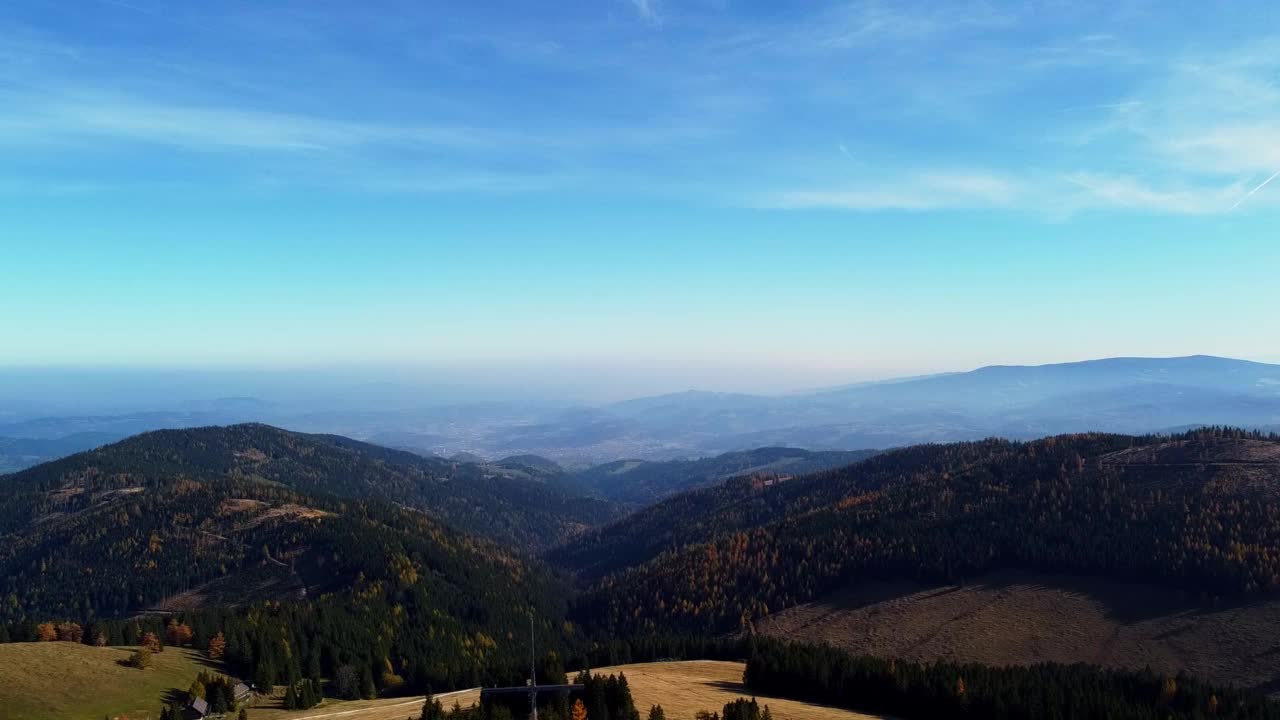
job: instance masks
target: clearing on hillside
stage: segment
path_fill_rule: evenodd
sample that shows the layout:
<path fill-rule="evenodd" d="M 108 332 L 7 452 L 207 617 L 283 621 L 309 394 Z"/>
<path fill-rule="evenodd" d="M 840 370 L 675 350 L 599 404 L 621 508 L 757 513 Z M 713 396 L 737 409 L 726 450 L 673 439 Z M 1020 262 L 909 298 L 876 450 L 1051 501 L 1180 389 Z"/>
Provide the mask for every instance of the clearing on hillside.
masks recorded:
<path fill-rule="evenodd" d="M 662 705 L 668 720 L 693 720 L 695 712 L 705 709 L 719 713 L 725 704 L 736 698 L 753 696 L 742 687 L 744 664 L 735 662 L 707 661 L 680 661 L 674 662 L 642 663 L 592 669 L 592 673 L 607 674 L 625 672 L 637 708 L 643 718 L 652 704 Z M 250 711 L 254 720 L 301 720 L 305 718 L 344 720 L 402 720 L 420 715 L 421 699 L 398 698 L 377 701 L 325 702 L 322 706 L 303 711 L 289 711 L 255 708 Z M 769 705 L 775 720 L 878 720 L 875 716 L 796 701 L 756 696 L 761 705 Z M 463 708 L 479 701 L 479 689 L 437 695 L 447 710 L 456 700 Z"/>
<path fill-rule="evenodd" d="M 1110 667 L 1153 670 L 1174 674 L 1183 669 L 1202 679 L 1274 692 L 1280 688 L 1280 600 L 1269 598 L 1238 604 L 1201 599 L 1157 586 L 1090 578 L 1002 570 L 960 587 L 904 582 L 869 582 L 837 592 L 823 599 L 783 611 L 755 623 L 759 632 L 783 639 L 829 643 L 853 652 L 923 661 L 943 660 L 997 665 L 1084 662 Z"/>
<path fill-rule="evenodd" d="M 97 647 L 68 642 L 0 643 L 0 720 L 47 720 L 58 718 L 97 720 L 104 717 L 126 716 L 132 720 L 153 720 L 158 717 L 163 703 L 177 692 L 185 693 L 200 670 L 219 669 L 202 655 L 194 651 L 171 647 L 153 656 L 153 666 L 144 671 L 124 666 L 117 662 L 128 658 L 136 648 Z"/>

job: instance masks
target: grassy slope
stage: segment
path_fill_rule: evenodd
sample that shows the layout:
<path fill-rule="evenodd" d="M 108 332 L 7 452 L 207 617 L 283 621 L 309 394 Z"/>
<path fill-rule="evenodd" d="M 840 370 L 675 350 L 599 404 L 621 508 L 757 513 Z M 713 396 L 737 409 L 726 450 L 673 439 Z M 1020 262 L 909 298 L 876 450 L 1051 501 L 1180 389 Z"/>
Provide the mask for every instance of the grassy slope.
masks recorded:
<path fill-rule="evenodd" d="M 90 720 L 127 715 L 130 720 L 146 720 L 158 717 L 165 695 L 176 689 L 185 692 L 201 669 L 208 668 L 208 661 L 194 651 L 169 648 L 154 656 L 154 667 L 139 671 L 116 663 L 132 654 L 132 648 L 99 648 L 75 643 L 0 643 L 0 720 Z"/>
<path fill-rule="evenodd" d="M 1280 598 L 1254 597 L 1244 603 L 1208 600 L 1156 586 L 1102 579 L 1002 570 L 968 582 L 962 587 L 908 582 L 864 582 L 757 621 L 757 631 L 780 638 L 833 644 L 853 652 L 928 662 L 943 659 L 997 665 L 1030 665 L 1042 662 L 1084 662 L 1129 669 L 1149 668 L 1172 674 L 1185 670 L 1202 679 L 1271 691 L 1280 690 Z"/>
<path fill-rule="evenodd" d="M 661 704 L 668 720 L 692 720 L 696 711 L 704 709 L 719 712 L 726 702 L 751 694 L 740 687 L 744 668 L 742 663 L 711 661 L 690 661 L 637 664 L 595 669 L 593 673 L 608 674 L 623 671 L 626 675 L 637 707 L 645 718 L 651 705 Z M 250 712 L 254 720 L 296 720 L 331 717 L 337 720 L 402 720 L 420 714 L 420 701 L 402 698 L 375 701 L 327 702 L 322 706 L 303 711 L 289 711 L 254 708 Z M 758 701 L 769 706 L 776 720 L 877 720 L 874 716 L 795 701 L 758 697 Z M 479 700 L 479 690 L 441 695 L 442 704 L 448 709 L 457 700 L 464 708 Z"/>

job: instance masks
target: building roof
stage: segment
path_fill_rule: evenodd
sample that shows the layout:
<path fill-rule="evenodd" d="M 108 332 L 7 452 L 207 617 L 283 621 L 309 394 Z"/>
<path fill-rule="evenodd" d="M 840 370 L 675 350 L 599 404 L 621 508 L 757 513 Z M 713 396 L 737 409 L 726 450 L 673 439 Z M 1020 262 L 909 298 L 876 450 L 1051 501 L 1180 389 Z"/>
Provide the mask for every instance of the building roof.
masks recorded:
<path fill-rule="evenodd" d="M 189 707 L 202 715 L 208 714 L 208 704 L 206 700 L 202 698 L 197 698 L 192 700 Z"/>

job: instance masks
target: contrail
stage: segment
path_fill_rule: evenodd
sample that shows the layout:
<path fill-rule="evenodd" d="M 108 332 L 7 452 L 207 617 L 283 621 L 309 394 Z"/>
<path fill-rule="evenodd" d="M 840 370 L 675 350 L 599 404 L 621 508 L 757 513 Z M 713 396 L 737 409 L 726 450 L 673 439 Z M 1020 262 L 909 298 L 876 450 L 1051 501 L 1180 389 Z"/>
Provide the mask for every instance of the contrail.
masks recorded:
<path fill-rule="evenodd" d="M 1280 171 L 1277 171 L 1238 200 L 1230 209 L 1234 210 L 1246 200 L 1261 190 L 1278 177 L 1280 177 Z"/>

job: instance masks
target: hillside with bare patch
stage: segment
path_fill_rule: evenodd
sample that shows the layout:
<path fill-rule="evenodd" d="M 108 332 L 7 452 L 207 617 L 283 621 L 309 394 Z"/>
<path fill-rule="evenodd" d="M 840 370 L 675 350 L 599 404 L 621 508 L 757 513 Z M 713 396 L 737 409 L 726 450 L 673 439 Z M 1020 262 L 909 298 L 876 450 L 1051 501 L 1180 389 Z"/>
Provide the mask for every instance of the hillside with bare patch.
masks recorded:
<path fill-rule="evenodd" d="M 1093 578 L 1003 570 L 962 585 L 878 581 L 859 584 L 755 622 L 758 633 L 789 640 L 829 643 L 855 653 L 922 661 L 972 662 L 995 666 L 1085 662 L 1105 667 L 1153 670 L 1175 676 L 1180 670 L 1216 683 L 1228 683 L 1272 691 L 1280 689 L 1280 600 L 1271 598 L 1240 601 L 1204 598 L 1155 586 Z"/>

